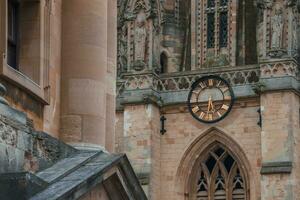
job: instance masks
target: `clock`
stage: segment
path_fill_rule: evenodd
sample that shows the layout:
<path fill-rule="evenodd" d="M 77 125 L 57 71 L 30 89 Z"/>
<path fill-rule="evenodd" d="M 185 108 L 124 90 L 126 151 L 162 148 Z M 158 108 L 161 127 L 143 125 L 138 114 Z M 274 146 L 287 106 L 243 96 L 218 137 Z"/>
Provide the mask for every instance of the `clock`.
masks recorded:
<path fill-rule="evenodd" d="M 215 123 L 223 119 L 228 115 L 232 108 L 234 101 L 234 94 L 232 89 L 228 82 L 224 79 L 218 76 L 212 75 L 202 77 L 197 80 L 192 84 L 191 89 L 189 93 L 187 102 L 189 111 L 194 118 L 201 122 L 206 123 Z"/>

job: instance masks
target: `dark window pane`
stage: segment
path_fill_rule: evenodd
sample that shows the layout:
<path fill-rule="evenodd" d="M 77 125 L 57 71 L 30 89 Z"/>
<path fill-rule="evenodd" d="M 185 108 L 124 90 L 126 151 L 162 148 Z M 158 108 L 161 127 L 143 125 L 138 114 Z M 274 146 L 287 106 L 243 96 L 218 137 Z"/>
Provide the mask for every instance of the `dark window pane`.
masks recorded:
<path fill-rule="evenodd" d="M 211 8 L 215 7 L 215 0 L 208 0 L 207 4 L 207 8 Z"/>
<path fill-rule="evenodd" d="M 201 176 L 198 181 L 198 192 L 204 191 L 208 190 L 206 189 L 207 185 L 206 179 L 203 172 L 201 172 Z"/>
<path fill-rule="evenodd" d="M 227 168 L 228 173 L 229 173 L 234 163 L 234 160 L 229 154 L 224 161 L 223 163 L 224 163 L 226 170 Z"/>
<path fill-rule="evenodd" d="M 160 73 L 167 73 L 168 71 L 167 66 L 168 68 L 168 58 L 165 53 L 162 53 L 160 56 L 160 62 L 161 68 Z"/>
<path fill-rule="evenodd" d="M 10 42 L 8 42 L 7 49 L 7 64 L 12 67 L 12 68 L 17 69 L 17 49 L 15 45 Z"/>
<path fill-rule="evenodd" d="M 227 47 L 228 37 L 228 19 L 227 12 L 224 12 L 220 13 L 220 30 L 219 34 L 220 40 L 220 47 Z"/>
<path fill-rule="evenodd" d="M 220 148 L 218 148 L 213 152 L 216 152 L 214 153 L 220 157 L 225 151 L 223 150 L 225 149 Z"/>
<path fill-rule="evenodd" d="M 216 161 L 211 155 L 206 162 L 207 163 L 205 163 L 207 167 L 210 172 L 210 174 L 213 170 L 216 163 Z"/>
<path fill-rule="evenodd" d="M 7 64 L 12 67 L 16 69 L 18 68 L 18 36 L 19 16 L 19 5 L 17 2 L 17 1 L 12 0 L 8 0 L 8 7 L 7 14 L 8 12 L 7 21 L 7 36 L 8 34 L 7 43 Z"/>
<path fill-rule="evenodd" d="M 215 43 L 215 22 L 214 13 L 208 13 L 207 16 L 207 48 L 213 48 Z"/>
<path fill-rule="evenodd" d="M 227 6 L 228 2 L 228 0 L 221 0 L 220 3 L 221 6 Z"/>

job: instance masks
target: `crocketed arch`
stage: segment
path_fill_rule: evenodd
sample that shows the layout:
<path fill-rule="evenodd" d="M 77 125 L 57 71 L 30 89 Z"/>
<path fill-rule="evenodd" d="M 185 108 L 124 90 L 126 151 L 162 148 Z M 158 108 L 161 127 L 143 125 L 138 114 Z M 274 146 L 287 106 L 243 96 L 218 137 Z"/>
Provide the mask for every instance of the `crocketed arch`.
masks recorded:
<path fill-rule="evenodd" d="M 241 199 L 250 200 L 250 188 L 254 188 L 254 182 L 251 182 L 250 178 L 252 175 L 250 164 L 245 155 L 242 148 L 230 137 L 222 131 L 214 127 L 208 129 L 191 143 L 184 153 L 178 167 L 176 176 L 175 189 L 177 192 L 177 199 L 192 200 L 196 200 L 198 191 L 198 199 L 214 199 L 218 197 L 225 200 L 229 198 L 233 198 L 235 194 Z M 209 194 L 211 198 L 208 198 Z"/>

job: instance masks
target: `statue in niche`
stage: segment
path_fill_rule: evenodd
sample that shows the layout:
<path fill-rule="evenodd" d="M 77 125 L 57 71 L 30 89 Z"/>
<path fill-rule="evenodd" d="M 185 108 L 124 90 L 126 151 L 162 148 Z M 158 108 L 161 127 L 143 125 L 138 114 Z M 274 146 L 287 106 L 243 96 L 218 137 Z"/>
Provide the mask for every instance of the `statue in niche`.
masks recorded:
<path fill-rule="evenodd" d="M 119 34 L 119 38 L 118 59 L 118 71 L 119 73 L 127 71 L 127 28 L 125 24 L 121 29 L 120 33 Z"/>
<path fill-rule="evenodd" d="M 145 10 L 140 10 L 136 18 L 134 34 L 134 57 L 135 61 L 143 62 L 145 61 L 146 45 L 147 36 L 146 21 L 146 15 L 144 11 Z"/>
<path fill-rule="evenodd" d="M 293 21 L 293 35 L 292 33 L 293 37 L 292 44 L 292 49 L 294 56 L 296 56 L 298 51 L 298 33 L 297 35 L 298 31 L 298 19 L 296 16 Z"/>
<path fill-rule="evenodd" d="M 280 49 L 282 48 L 283 30 L 283 14 L 282 9 L 276 9 L 275 12 L 274 16 L 271 19 L 271 29 L 272 33 L 271 44 L 271 49 Z"/>
<path fill-rule="evenodd" d="M 258 7 L 262 9 L 268 9 L 272 8 L 273 4 L 273 1 L 275 0 L 258 0 L 257 3 Z"/>

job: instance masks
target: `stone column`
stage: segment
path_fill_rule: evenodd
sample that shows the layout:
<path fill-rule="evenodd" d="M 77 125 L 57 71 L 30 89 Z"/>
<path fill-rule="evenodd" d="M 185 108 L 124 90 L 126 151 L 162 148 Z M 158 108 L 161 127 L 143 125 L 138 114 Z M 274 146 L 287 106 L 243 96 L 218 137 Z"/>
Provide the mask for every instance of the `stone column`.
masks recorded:
<path fill-rule="evenodd" d="M 115 126 L 116 94 L 116 84 L 117 56 L 117 0 L 108 0 L 108 10 L 109 10 L 107 18 L 108 22 L 107 35 L 107 49 L 108 47 L 107 56 L 107 66 L 106 85 L 107 87 L 106 94 L 106 146 L 107 150 L 111 152 L 114 151 Z"/>
<path fill-rule="evenodd" d="M 62 87 L 61 126 L 61 139 L 68 143 L 84 147 L 96 148 L 105 147 L 106 135 L 106 119 L 112 120 L 110 116 L 106 116 L 107 86 L 106 77 L 108 70 L 107 66 L 108 48 L 108 18 L 108 2 L 112 0 L 62 0 Z M 111 30 L 110 34 L 114 35 L 115 30 Z M 115 84 L 109 80 L 110 84 Z"/>

